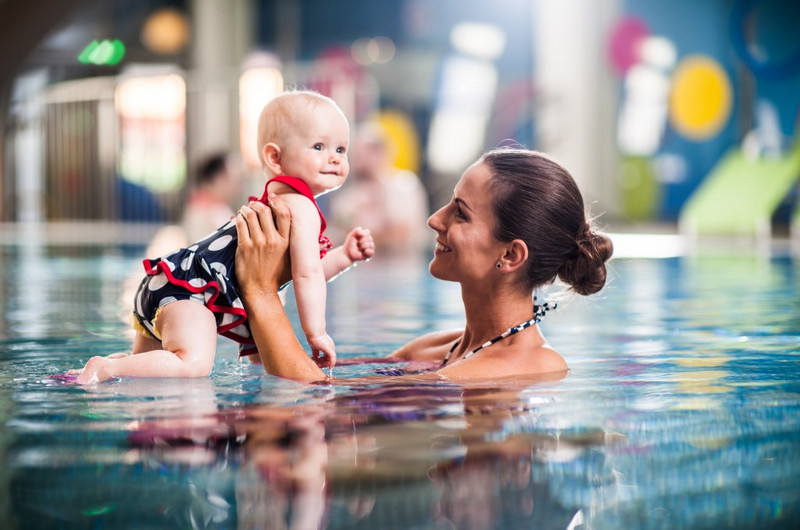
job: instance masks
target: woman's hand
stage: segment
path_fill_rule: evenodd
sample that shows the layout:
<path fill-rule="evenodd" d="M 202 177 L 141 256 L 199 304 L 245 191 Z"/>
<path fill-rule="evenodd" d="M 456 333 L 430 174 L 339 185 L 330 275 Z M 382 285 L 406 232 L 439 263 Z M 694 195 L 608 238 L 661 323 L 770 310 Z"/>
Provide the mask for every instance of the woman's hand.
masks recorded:
<path fill-rule="evenodd" d="M 238 242 L 236 254 L 236 274 L 251 330 L 262 363 L 266 372 L 278 376 L 306 382 L 325 380 L 326 376 L 309 357 L 299 343 L 278 295 L 278 288 L 292 277 L 288 251 L 291 222 L 290 212 L 284 201 L 276 196 L 269 199 L 269 207 L 257 202 L 242 207 L 236 219 Z"/>
<path fill-rule="evenodd" d="M 238 240 L 235 265 L 237 281 L 244 297 L 255 296 L 265 293 L 277 293 L 279 287 L 291 279 L 291 272 L 288 249 L 291 226 L 291 214 L 285 202 L 278 197 L 271 197 L 268 206 L 256 201 L 242 207 L 236 217 Z"/>

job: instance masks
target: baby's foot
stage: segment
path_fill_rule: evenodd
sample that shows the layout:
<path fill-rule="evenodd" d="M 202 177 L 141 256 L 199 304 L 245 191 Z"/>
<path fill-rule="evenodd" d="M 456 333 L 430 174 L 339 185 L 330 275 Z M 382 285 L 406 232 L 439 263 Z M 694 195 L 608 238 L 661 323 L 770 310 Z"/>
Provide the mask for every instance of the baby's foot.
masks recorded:
<path fill-rule="evenodd" d="M 77 377 L 77 383 L 83 385 L 93 384 L 105 381 L 112 378 L 111 367 L 113 360 L 105 357 L 95 356 L 88 361 L 83 369 L 75 370 Z"/>
<path fill-rule="evenodd" d="M 64 373 L 55 374 L 48 377 L 48 379 L 57 382 L 65 384 L 73 384 L 77 383 L 78 374 L 71 372 L 75 372 L 75 370 L 70 370 Z"/>

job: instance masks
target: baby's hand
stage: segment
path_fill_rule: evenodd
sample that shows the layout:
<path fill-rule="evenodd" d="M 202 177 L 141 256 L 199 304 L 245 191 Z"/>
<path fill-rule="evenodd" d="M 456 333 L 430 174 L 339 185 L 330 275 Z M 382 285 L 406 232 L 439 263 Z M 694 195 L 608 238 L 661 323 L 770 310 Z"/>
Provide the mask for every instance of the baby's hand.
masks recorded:
<path fill-rule="evenodd" d="M 308 342 L 312 350 L 312 358 L 317 365 L 321 368 L 326 367 L 332 368 L 336 362 L 335 343 L 327 333 L 314 336 L 307 336 Z"/>
<path fill-rule="evenodd" d="M 358 261 L 367 260 L 373 257 L 375 252 L 375 245 L 369 229 L 364 229 L 360 227 L 356 227 L 351 231 L 348 234 L 343 245 L 345 252 L 349 259 L 354 262 Z"/>

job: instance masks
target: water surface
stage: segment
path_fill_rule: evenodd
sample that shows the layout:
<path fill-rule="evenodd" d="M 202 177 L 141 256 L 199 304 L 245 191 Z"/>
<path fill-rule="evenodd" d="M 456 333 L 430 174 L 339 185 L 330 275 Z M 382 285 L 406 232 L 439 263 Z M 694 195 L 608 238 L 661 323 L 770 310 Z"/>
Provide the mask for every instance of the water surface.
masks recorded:
<path fill-rule="evenodd" d="M 587 299 L 566 297 L 540 326 L 570 365 L 570 374 L 557 383 L 516 380 L 467 385 L 438 382 L 411 383 L 389 378 L 362 385 L 345 378 L 373 374 L 387 366 L 374 364 L 337 367 L 335 384 L 307 386 L 265 375 L 259 367 L 238 362 L 234 343 L 221 338 L 213 375 L 205 380 L 119 380 L 86 388 L 56 384 L 48 376 L 83 364 L 88 357 L 127 349 L 131 340 L 120 298 L 141 248 L 0 246 L 0 469 L 0 520 L 3 528 L 595 528 L 797 528 L 800 523 L 800 268 L 793 258 L 732 254 L 663 259 L 616 259 L 611 263 L 609 285 L 600 295 Z M 424 332 L 464 324 L 458 287 L 429 278 L 424 262 L 374 261 L 350 271 L 330 286 L 328 326 L 341 358 L 383 355 Z"/>

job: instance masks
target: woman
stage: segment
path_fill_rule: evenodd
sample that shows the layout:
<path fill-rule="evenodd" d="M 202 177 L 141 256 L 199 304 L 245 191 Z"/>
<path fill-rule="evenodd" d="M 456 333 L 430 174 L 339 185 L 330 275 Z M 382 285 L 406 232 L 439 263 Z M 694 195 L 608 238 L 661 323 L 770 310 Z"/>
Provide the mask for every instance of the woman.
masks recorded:
<path fill-rule="evenodd" d="M 436 232 L 436 246 L 429 270 L 438 279 L 460 282 L 466 317 L 465 330 L 430 333 L 414 340 L 389 356 L 395 360 L 438 363 L 433 375 L 455 380 L 527 376 L 563 377 L 568 365 L 547 342 L 536 324 L 541 313 L 531 304 L 534 290 L 559 278 L 578 294 L 587 295 L 600 291 L 606 280 L 606 262 L 612 254 L 611 239 L 595 231 L 586 217 L 582 196 L 570 174 L 556 162 L 537 152 L 518 149 L 501 149 L 487 153 L 467 169 L 455 187 L 452 201 L 429 218 L 428 226 Z M 325 375 L 297 341 L 278 297 L 278 288 L 288 276 L 286 249 L 291 222 L 285 205 L 276 200 L 268 207 L 252 203 L 242 209 L 236 219 L 238 232 L 237 273 L 254 337 L 267 373 L 306 382 L 325 379 Z"/>

